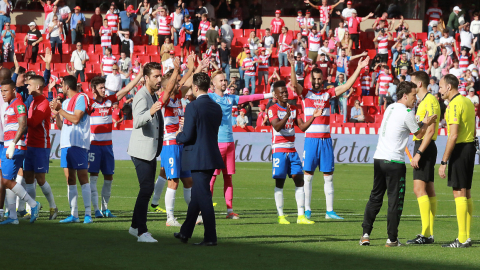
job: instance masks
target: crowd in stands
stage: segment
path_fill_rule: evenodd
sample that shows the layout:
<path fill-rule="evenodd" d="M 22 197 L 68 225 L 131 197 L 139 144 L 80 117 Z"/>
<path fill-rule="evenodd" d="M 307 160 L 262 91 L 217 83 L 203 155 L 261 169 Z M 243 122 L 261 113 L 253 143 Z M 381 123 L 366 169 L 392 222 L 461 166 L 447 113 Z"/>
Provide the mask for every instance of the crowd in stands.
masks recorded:
<path fill-rule="evenodd" d="M 59 95 L 62 76 L 71 74 L 77 77 L 84 91 L 89 92 L 88 82 L 95 76 L 105 76 L 107 93 L 114 94 L 135 77 L 141 65 L 150 62 L 161 62 L 165 73 L 172 68 L 176 56 L 184 63 L 190 51 L 197 53 L 198 60 L 209 59 L 208 73 L 219 69 L 225 72 L 229 85 L 227 91 L 232 94 L 245 95 L 270 92 L 274 82 L 280 80 L 290 81 L 291 71 L 290 64 L 294 65 L 296 79 L 303 87 L 311 87 L 309 71 L 317 66 L 324 74 L 324 89 L 344 84 L 359 58 L 370 56 L 371 62 L 351 90 L 331 101 L 331 115 L 336 122 L 345 123 L 381 122 L 382 113 L 388 105 L 396 101 L 396 86 L 401 82 L 410 80 L 409 74 L 415 71 L 426 71 L 430 76 L 429 91 L 440 100 L 438 81 L 449 72 L 460 79 L 460 93 L 466 96 L 478 107 L 480 55 L 480 9 L 472 4 L 440 8 L 436 0 L 429 1 L 425 16 L 426 31 L 413 33 L 402 15 L 389 12 L 369 12 L 360 17 L 355 8 L 358 4 L 343 0 L 331 5 L 325 0 L 317 4 L 306 0 L 296 19 L 297 24 L 294 29 L 288 29 L 279 10 L 264 29 L 260 28 L 264 20 L 261 4 L 254 0 L 248 3 L 236 0 L 229 4 L 224 0 L 212 5 L 211 1 L 193 0 L 187 3 L 180 0 L 170 5 L 161 0 L 144 0 L 136 7 L 125 2 L 122 8 L 113 3 L 105 13 L 98 7 L 88 23 L 79 5 L 72 9 L 61 0 L 43 2 L 39 0 L 45 11 L 45 25 L 10 25 L 11 6 L 8 1 L 0 1 L 0 26 L 2 30 L 3 67 L 14 68 L 14 61 L 20 65 L 17 76 L 38 73 L 44 68 L 41 58 L 48 48 L 53 52 L 50 90 L 54 96 Z M 251 103 L 234 108 L 235 126 L 269 126 L 265 112 L 275 99 L 257 104 Z M 135 90 L 120 103 L 115 123 L 131 120 L 131 103 Z M 361 27 L 369 18 L 376 19 L 367 32 L 361 32 Z M 290 104 L 298 104 L 300 100 L 294 91 L 289 90 Z M 293 51 L 295 62 L 291 64 L 286 56 Z M 187 95 L 182 102 L 185 106 L 194 98 Z M 317 9 L 320 17 L 310 16 Z M 17 86 L 21 88 L 23 80 L 17 80 Z M 252 110 L 258 106 L 259 112 L 255 115 Z"/>

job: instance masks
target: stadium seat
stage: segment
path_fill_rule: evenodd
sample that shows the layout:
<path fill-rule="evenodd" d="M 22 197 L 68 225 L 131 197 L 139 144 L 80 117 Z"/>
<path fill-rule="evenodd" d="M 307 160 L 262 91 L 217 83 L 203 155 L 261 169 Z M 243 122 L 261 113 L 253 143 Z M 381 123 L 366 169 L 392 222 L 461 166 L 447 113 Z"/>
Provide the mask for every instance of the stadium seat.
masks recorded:
<path fill-rule="evenodd" d="M 112 54 L 115 55 L 119 55 L 120 53 L 119 47 L 117 46 L 113 46 L 111 47 L 112 51 Z"/>
<path fill-rule="evenodd" d="M 291 67 L 287 66 L 289 67 L 281 67 L 280 70 L 280 74 L 278 74 L 282 77 L 289 77 L 291 72 Z"/>
<path fill-rule="evenodd" d="M 145 46 L 141 45 L 135 45 L 134 48 L 133 54 L 138 55 L 144 55 L 146 50 L 145 51 Z"/>
<path fill-rule="evenodd" d="M 267 133 L 271 132 L 272 127 L 270 126 L 258 126 L 255 128 L 255 132 L 265 132 Z"/>
<path fill-rule="evenodd" d="M 91 89 L 89 87 L 89 82 L 81 82 L 82 88 L 82 90 L 90 90 L 87 92 L 92 92 L 90 91 Z M 80 79 L 80 76 L 79 77 Z"/>
<path fill-rule="evenodd" d="M 343 130 L 344 130 L 343 134 L 356 134 L 355 131 L 355 124 L 353 123 L 343 123 Z"/>
<path fill-rule="evenodd" d="M 381 123 L 369 123 L 368 125 L 369 133 L 367 134 L 377 134 L 378 132 L 379 127 L 380 129 Z"/>
<path fill-rule="evenodd" d="M 72 44 L 62 44 L 62 53 L 65 54 L 69 54 L 74 50 L 76 50 L 76 48 L 72 48 Z"/>
<path fill-rule="evenodd" d="M 248 37 L 237 37 L 236 40 L 236 46 L 242 46 L 243 48 L 243 45 L 248 43 Z"/>
<path fill-rule="evenodd" d="M 100 75 L 97 73 L 85 73 L 86 81 L 89 81 L 96 76 Z"/>
<path fill-rule="evenodd" d="M 52 63 L 61 63 L 62 61 L 61 55 L 59 54 L 53 54 L 52 57 Z"/>
<path fill-rule="evenodd" d="M 330 123 L 330 126 L 331 134 L 342 134 L 343 132 L 342 128 L 343 124 L 344 123 Z"/>
<path fill-rule="evenodd" d="M 64 63 L 54 62 L 53 66 L 53 70 L 55 70 L 57 72 L 66 72 L 66 65 L 68 64 Z"/>
<path fill-rule="evenodd" d="M 15 66 L 14 63 L 15 62 L 4 62 L 3 64 L 2 62 L 2 67 L 5 68 L 10 69 Z"/>
<path fill-rule="evenodd" d="M 381 115 L 376 115 L 375 118 L 375 123 L 377 123 L 381 124 L 381 123 L 383 119 L 383 115 L 379 114 Z"/>
<path fill-rule="evenodd" d="M 92 73 L 93 71 L 92 64 L 86 63 L 85 65 L 84 72 L 87 73 Z"/>
<path fill-rule="evenodd" d="M 150 55 L 137 55 L 137 59 L 139 59 L 140 63 L 145 64 L 145 63 L 149 63 L 151 60 L 151 59 Z"/>
<path fill-rule="evenodd" d="M 101 68 L 99 64 L 93 64 L 92 67 L 92 73 L 101 73 Z"/>
<path fill-rule="evenodd" d="M 152 45 L 147 45 L 146 47 L 145 45 L 146 51 L 146 55 L 157 55 L 159 54 L 158 49 L 159 51 L 158 46 Z"/>
<path fill-rule="evenodd" d="M 355 134 L 367 134 L 368 128 L 368 124 L 366 123 L 355 123 Z"/>
<path fill-rule="evenodd" d="M 103 49 L 101 45 L 100 44 L 96 44 L 95 46 L 94 44 L 94 52 L 98 54 L 103 54 Z"/>
<path fill-rule="evenodd" d="M 62 63 L 69 63 L 71 58 L 71 55 L 69 54 L 65 54 L 63 55 L 62 56 Z"/>
<path fill-rule="evenodd" d="M 255 29 L 244 29 L 244 37 L 250 38 L 248 37 L 250 37 L 250 33 L 255 31 L 253 30 Z"/>
<path fill-rule="evenodd" d="M 362 97 L 363 105 L 364 106 L 372 106 L 376 105 L 374 103 L 374 97 L 372 96 L 364 96 Z"/>
<path fill-rule="evenodd" d="M 99 64 L 101 63 L 101 59 L 103 56 L 103 54 L 99 54 L 95 53 L 96 54 L 89 55 L 90 61 L 89 59 L 90 64 L 94 65 Z"/>
<path fill-rule="evenodd" d="M 28 66 L 27 70 L 30 71 L 35 71 L 36 73 L 41 72 L 42 68 L 41 64 L 37 62 L 38 63 L 32 64 L 34 63 L 28 63 L 27 68 Z"/>
<path fill-rule="evenodd" d="M 235 39 L 236 38 L 244 37 L 244 33 L 243 29 L 232 29 Z"/>
<path fill-rule="evenodd" d="M 38 54 L 44 54 L 45 52 L 45 47 L 43 43 L 39 43 L 38 46 Z M 50 47 L 49 45 L 48 47 Z"/>
<path fill-rule="evenodd" d="M 88 55 L 94 54 L 95 52 L 95 45 L 91 44 L 90 44 L 86 46 L 85 46 L 84 50 L 86 51 Z M 103 55 L 103 50 L 102 53 Z"/>

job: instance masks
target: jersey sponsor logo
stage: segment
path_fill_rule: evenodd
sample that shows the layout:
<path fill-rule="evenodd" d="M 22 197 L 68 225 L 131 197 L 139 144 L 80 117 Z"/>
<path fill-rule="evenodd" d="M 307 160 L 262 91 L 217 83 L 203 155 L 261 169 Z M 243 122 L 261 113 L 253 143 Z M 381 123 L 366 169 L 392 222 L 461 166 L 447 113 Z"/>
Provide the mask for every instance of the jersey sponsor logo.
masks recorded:
<path fill-rule="evenodd" d="M 25 106 L 23 105 L 18 105 L 17 108 L 17 110 L 19 114 L 24 113 L 25 113 Z"/>
<path fill-rule="evenodd" d="M 269 110 L 268 114 L 269 116 L 269 118 L 273 118 L 273 114 L 272 110 Z"/>

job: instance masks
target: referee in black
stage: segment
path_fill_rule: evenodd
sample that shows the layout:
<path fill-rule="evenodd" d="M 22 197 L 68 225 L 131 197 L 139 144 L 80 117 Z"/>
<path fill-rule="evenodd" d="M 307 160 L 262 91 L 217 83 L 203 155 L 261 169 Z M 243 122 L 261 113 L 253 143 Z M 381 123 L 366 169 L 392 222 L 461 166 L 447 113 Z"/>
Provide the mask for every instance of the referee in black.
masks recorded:
<path fill-rule="evenodd" d="M 473 212 L 473 201 L 471 197 L 471 190 L 476 149 L 475 144 L 476 138 L 475 115 L 475 109 L 473 103 L 467 98 L 459 94 L 458 89 L 459 81 L 456 76 L 448 74 L 440 80 L 439 89 L 443 99 L 449 101 L 445 114 L 448 130 L 448 138 L 445 151 L 443 156 L 439 170 L 439 174 L 441 178 L 446 178 L 445 172 L 448 164 L 448 186 L 452 188 L 456 206 L 456 213 L 458 225 L 458 238 L 451 243 L 443 245 L 442 247 L 457 248 L 471 247 L 470 230 Z"/>

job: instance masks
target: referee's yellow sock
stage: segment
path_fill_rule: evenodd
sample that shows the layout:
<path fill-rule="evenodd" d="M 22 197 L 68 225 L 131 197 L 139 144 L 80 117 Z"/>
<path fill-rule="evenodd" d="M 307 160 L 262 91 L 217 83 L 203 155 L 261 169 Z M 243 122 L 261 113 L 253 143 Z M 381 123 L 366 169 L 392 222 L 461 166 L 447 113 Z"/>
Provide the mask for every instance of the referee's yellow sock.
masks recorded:
<path fill-rule="evenodd" d="M 430 235 L 430 208 L 431 208 L 429 199 L 428 195 L 425 195 L 417 198 L 419 206 L 421 219 L 422 225 L 422 233 L 425 237 L 429 237 Z"/>
<path fill-rule="evenodd" d="M 470 198 L 468 199 L 467 200 L 467 210 L 466 227 L 466 231 L 467 239 L 470 238 L 470 231 L 473 214 L 473 200 L 474 199 Z"/>
<path fill-rule="evenodd" d="M 458 239 L 460 243 L 465 243 L 467 239 L 467 208 L 467 198 L 465 197 L 457 197 L 456 199 L 455 197 L 456 209 L 456 213 L 458 225 Z"/>
<path fill-rule="evenodd" d="M 429 197 L 430 205 L 430 234 L 431 236 L 434 235 L 433 231 L 434 221 L 437 209 L 437 198 L 435 197 Z"/>

